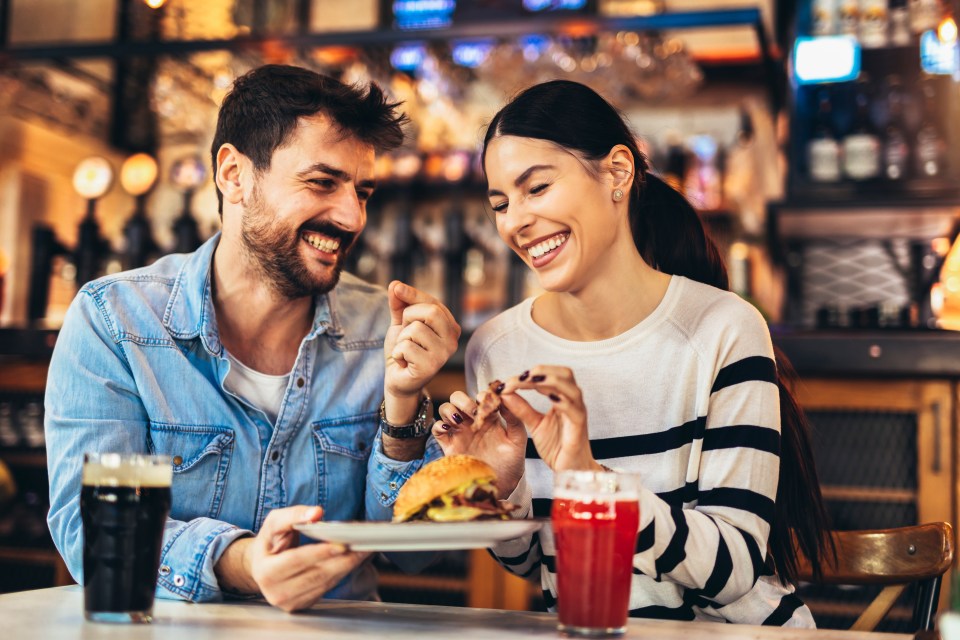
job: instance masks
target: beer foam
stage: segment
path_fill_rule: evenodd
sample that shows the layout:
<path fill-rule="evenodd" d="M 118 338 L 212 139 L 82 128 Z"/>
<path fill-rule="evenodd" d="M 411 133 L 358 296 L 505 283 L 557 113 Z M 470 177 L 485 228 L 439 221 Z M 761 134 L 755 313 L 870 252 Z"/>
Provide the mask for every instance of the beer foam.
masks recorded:
<path fill-rule="evenodd" d="M 169 462 L 159 463 L 140 457 L 122 457 L 118 455 L 106 454 L 100 456 L 99 461 L 88 461 L 83 464 L 82 484 L 86 486 L 143 487 L 163 488 L 171 486 L 172 480 L 172 468 Z"/>

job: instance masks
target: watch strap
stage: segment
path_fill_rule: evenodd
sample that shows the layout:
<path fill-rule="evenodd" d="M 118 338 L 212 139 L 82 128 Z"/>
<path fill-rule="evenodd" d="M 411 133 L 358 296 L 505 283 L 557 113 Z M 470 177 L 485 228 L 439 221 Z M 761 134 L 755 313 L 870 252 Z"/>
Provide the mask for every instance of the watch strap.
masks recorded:
<path fill-rule="evenodd" d="M 381 403 L 379 417 L 380 428 L 383 434 L 399 439 L 419 438 L 429 434 L 431 425 L 429 420 L 432 416 L 432 402 L 428 393 L 424 390 L 413 422 L 401 425 L 394 425 L 386 420 L 385 411 L 385 401 Z"/>

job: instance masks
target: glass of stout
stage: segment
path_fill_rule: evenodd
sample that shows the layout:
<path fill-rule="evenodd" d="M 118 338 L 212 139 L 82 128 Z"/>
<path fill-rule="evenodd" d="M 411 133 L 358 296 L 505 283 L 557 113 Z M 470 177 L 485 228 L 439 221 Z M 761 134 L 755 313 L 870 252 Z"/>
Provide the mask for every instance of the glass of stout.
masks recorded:
<path fill-rule="evenodd" d="M 80 506 L 84 538 L 83 553 L 85 619 L 98 622 L 133 623 L 151 623 L 161 546 L 165 524 L 171 505 L 172 466 L 169 456 L 113 453 L 87 453 L 84 457 Z"/>

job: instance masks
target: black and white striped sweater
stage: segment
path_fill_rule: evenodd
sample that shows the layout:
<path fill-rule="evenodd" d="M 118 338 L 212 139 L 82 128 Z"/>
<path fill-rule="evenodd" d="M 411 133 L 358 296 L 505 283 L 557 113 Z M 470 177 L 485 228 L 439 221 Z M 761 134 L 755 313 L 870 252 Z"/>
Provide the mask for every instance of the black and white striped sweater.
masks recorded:
<path fill-rule="evenodd" d="M 541 364 L 571 367 L 584 395 L 594 458 L 609 467 L 639 473 L 645 486 L 640 495 L 640 520 L 630 600 L 631 616 L 809 627 L 815 626 L 808 608 L 764 568 L 778 480 L 780 436 L 779 400 L 771 340 L 761 314 L 736 295 L 675 275 L 656 311 L 633 328 L 615 338 L 592 342 L 572 342 L 552 335 L 531 321 L 532 298 L 487 322 L 473 336 L 467 348 L 467 387 L 474 394 L 495 379 L 504 379 Z M 518 575 L 533 579 L 539 576 L 547 604 L 552 610 L 556 601 L 555 549 L 552 531 L 547 527 L 532 536 L 502 543 L 491 550 L 504 567 Z M 554 475 L 539 458 L 531 440 L 527 446 L 525 476 L 509 500 L 522 506 L 515 517 L 549 516 Z M 551 402 L 539 394 L 522 392 L 535 409 L 545 412 Z"/>

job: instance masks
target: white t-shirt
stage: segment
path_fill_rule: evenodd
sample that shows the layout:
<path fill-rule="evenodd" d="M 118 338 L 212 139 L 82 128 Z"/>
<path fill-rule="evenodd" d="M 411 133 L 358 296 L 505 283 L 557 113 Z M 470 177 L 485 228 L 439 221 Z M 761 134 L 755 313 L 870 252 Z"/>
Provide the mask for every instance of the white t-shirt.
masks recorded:
<path fill-rule="evenodd" d="M 763 317 L 735 294 L 674 275 L 662 301 L 649 316 L 617 337 L 591 342 L 568 341 L 549 333 L 532 320 L 533 299 L 526 300 L 484 324 L 474 334 L 467 348 L 467 390 L 474 394 L 494 380 L 504 380 L 541 364 L 571 367 L 587 408 L 590 445 L 595 459 L 612 468 L 639 474 L 643 483 L 640 498 L 640 526 L 630 599 L 631 616 L 706 620 L 803 627 L 815 626 L 809 609 L 763 565 L 779 478 L 780 410 L 772 343 Z M 534 535 L 498 544 L 492 550 L 506 569 L 524 577 L 539 576 L 548 607 L 556 604 L 555 545 L 549 525 Z M 538 455 L 531 440 L 527 447 L 524 478 L 509 500 L 521 506 L 515 517 L 549 516 L 554 474 Z M 539 393 L 521 391 L 535 409 L 546 413 L 551 402 Z"/>
<path fill-rule="evenodd" d="M 245 365 L 228 352 L 224 352 L 231 365 L 223 384 L 226 390 L 238 396 L 265 413 L 271 424 L 275 424 L 289 383 L 290 374 L 280 375 L 270 375 L 259 372 Z"/>

